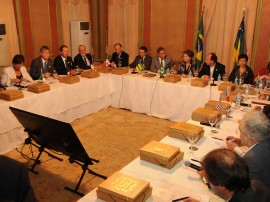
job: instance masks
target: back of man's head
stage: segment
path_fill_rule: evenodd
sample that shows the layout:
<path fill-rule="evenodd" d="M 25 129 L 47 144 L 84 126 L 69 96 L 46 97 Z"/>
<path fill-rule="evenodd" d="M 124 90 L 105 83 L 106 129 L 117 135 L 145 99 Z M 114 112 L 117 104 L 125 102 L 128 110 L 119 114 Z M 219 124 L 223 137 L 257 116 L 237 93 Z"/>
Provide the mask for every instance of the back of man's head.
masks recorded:
<path fill-rule="evenodd" d="M 206 178 L 210 184 L 212 184 L 215 186 L 220 186 L 224 187 L 228 190 L 234 192 L 244 191 L 250 187 L 249 169 L 247 165 L 243 159 L 233 152 L 227 149 L 218 149 L 214 150 L 207 154 L 202 163 L 203 168 L 205 172 Z"/>

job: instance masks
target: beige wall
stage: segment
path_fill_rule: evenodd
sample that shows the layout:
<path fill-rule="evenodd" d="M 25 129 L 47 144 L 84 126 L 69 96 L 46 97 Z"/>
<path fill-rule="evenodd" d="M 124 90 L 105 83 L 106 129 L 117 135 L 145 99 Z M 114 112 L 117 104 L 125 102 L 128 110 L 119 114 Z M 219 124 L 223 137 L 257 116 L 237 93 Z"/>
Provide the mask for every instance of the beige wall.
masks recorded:
<path fill-rule="evenodd" d="M 35 57 L 39 56 L 39 50 L 42 45 L 46 45 L 50 47 L 52 46 L 51 35 L 50 19 L 49 6 L 49 0 L 41 0 L 43 1 L 37 0 L 30 0 L 29 2 L 31 21 L 31 25 L 33 40 L 32 42 L 33 46 L 33 56 Z"/>
<path fill-rule="evenodd" d="M 169 1 L 159 0 L 152 0 L 151 13 L 151 24 L 150 43 L 150 47 L 152 55 L 156 55 L 156 50 L 158 46 L 162 46 L 165 48 L 168 55 L 172 56 L 173 60 L 180 60 L 182 56 L 182 53 L 185 48 L 185 31 L 186 27 L 185 23 L 186 9 L 187 5 L 186 4 L 186 0 Z"/>

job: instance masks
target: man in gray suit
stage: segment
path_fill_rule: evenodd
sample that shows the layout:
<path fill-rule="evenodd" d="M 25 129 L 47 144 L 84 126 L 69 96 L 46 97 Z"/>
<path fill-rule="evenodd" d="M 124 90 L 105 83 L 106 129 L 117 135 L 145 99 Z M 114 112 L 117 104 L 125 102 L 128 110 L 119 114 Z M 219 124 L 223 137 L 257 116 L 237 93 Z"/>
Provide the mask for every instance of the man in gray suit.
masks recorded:
<path fill-rule="evenodd" d="M 151 72 L 153 72 L 157 73 L 159 70 L 162 65 L 165 69 L 165 72 L 169 67 L 170 69 L 173 65 L 173 62 L 170 56 L 167 56 L 165 53 L 165 49 L 162 47 L 158 47 L 157 50 L 157 56 L 152 57 L 152 61 L 150 69 Z"/>
<path fill-rule="evenodd" d="M 50 51 L 48 46 L 43 45 L 40 49 L 40 56 L 32 61 L 30 67 L 30 75 L 33 79 L 34 80 L 43 79 L 43 77 L 46 78 L 50 77 L 54 72 L 53 60 L 50 57 Z"/>
<path fill-rule="evenodd" d="M 263 182 L 266 186 L 270 187 L 270 157 L 269 159 L 270 153 L 270 121 L 261 111 L 252 110 L 243 117 L 239 123 L 240 139 L 230 136 L 227 139 L 227 145 L 228 149 L 232 150 L 244 158 L 247 163 L 249 167 L 251 180 L 257 180 Z M 241 150 L 240 146 L 246 146 L 245 150 Z"/>

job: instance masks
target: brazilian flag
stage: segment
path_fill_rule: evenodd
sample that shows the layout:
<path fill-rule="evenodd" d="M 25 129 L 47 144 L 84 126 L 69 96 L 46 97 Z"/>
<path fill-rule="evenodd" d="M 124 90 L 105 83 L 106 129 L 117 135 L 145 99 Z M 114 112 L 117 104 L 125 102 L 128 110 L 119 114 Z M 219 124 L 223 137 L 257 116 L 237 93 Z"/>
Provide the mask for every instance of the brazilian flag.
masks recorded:
<path fill-rule="evenodd" d="M 201 64 L 203 60 L 203 42 L 204 38 L 203 23 L 203 14 L 200 21 L 200 22 L 197 38 L 195 48 L 196 52 L 195 50 L 195 57 L 196 67 L 200 68 Z"/>
<path fill-rule="evenodd" d="M 141 63 L 138 63 L 136 67 L 136 71 L 139 72 L 143 70 L 143 67 Z"/>
<path fill-rule="evenodd" d="M 244 28 L 244 17 L 243 17 L 240 25 L 238 29 L 238 31 L 236 39 L 234 45 L 233 56 L 234 66 L 237 66 L 238 64 L 238 56 L 239 54 L 244 52 L 245 45 Z"/>

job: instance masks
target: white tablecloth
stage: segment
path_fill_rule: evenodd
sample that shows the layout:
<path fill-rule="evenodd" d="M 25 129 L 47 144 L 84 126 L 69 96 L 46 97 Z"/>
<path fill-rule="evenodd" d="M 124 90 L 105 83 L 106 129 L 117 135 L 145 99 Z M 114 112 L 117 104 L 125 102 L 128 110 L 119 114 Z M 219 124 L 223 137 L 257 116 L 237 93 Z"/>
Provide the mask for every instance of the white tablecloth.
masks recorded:
<path fill-rule="evenodd" d="M 118 108 L 124 108 L 129 109 L 134 112 L 143 113 L 165 119 L 176 121 L 187 121 L 191 117 L 191 113 L 198 107 L 204 107 L 204 104 L 210 99 L 218 100 L 220 95 L 220 91 L 218 91 L 217 87 L 213 87 L 207 86 L 203 88 L 190 86 L 192 85 L 185 77 L 179 83 L 169 83 L 165 82 L 157 76 L 151 78 L 147 78 L 137 74 L 128 74 L 123 76 L 115 75 L 111 75 L 113 85 L 115 90 L 112 95 L 112 101 L 111 106 Z"/>
<path fill-rule="evenodd" d="M 25 134 L 23 133 L 23 129 L 9 108 L 10 106 L 55 119 L 66 122 L 71 122 L 78 118 L 84 117 L 89 114 L 94 113 L 102 109 L 110 106 L 111 100 L 111 93 L 114 91 L 110 82 L 109 75 L 105 74 L 98 78 L 92 79 L 80 78 L 81 82 L 70 85 L 56 82 L 50 85 L 51 90 L 43 93 L 38 94 L 32 93 L 23 89 L 24 97 L 25 98 L 9 102 L 9 101 L 0 100 L 0 142 L 0 153 L 4 153 L 13 149 L 25 139 Z"/>
<path fill-rule="evenodd" d="M 238 125 L 238 120 L 246 113 L 239 110 L 233 110 L 232 114 L 234 118 L 230 119 L 224 117 L 220 122 L 220 129 L 218 129 L 219 133 L 215 134 L 210 132 L 210 127 L 204 125 L 205 135 L 195 144 L 199 149 L 192 154 L 190 152 L 189 148 L 190 144 L 188 142 L 167 136 L 160 141 L 180 148 L 185 154 L 183 160 L 177 164 L 174 168 L 170 169 L 163 168 L 159 166 L 140 160 L 139 157 L 120 170 L 120 172 L 148 181 L 153 188 L 152 198 L 151 196 L 146 202 L 159 201 L 160 194 L 161 188 L 173 186 L 180 187 L 184 187 L 189 190 L 196 195 L 200 194 L 205 195 L 211 197 L 211 202 L 225 201 L 219 197 L 211 192 L 208 188 L 203 182 L 195 170 L 191 168 L 184 166 L 184 161 L 189 161 L 192 163 L 199 165 L 199 164 L 191 160 L 191 158 L 201 160 L 205 154 L 214 149 L 220 148 L 224 146 L 226 142 L 222 141 L 213 139 L 212 137 L 217 137 L 225 140 L 228 135 L 240 136 L 236 132 Z M 94 202 L 99 202 L 103 201 L 96 198 L 96 190 L 94 190 L 89 193 L 79 200 L 79 202 L 85 202 L 89 201 Z M 190 120 L 188 122 L 196 125 L 200 125 L 200 123 Z"/>
<path fill-rule="evenodd" d="M 123 75 L 101 74 L 101 77 L 94 79 L 81 78 L 81 81 L 72 85 L 59 83 L 58 82 L 50 84 L 51 90 L 40 94 L 35 94 L 23 89 L 24 98 L 10 102 L 6 101 L 0 100 L 0 154 L 12 150 L 19 144 L 21 144 L 26 137 L 20 124 L 8 108 L 10 106 L 66 122 L 71 122 L 76 119 L 98 111 L 109 106 L 128 109 L 134 112 L 142 113 L 161 118 L 176 121 L 185 121 L 189 119 L 193 110 L 199 107 L 203 107 L 208 99 L 218 99 L 220 94 L 216 87 L 212 88 L 210 93 L 210 86 L 204 88 L 192 87 L 186 79 L 174 84 L 165 82 L 157 76 L 152 78 L 147 78 L 140 75 L 129 74 Z"/>

